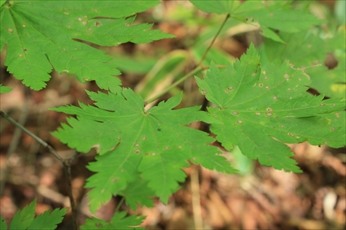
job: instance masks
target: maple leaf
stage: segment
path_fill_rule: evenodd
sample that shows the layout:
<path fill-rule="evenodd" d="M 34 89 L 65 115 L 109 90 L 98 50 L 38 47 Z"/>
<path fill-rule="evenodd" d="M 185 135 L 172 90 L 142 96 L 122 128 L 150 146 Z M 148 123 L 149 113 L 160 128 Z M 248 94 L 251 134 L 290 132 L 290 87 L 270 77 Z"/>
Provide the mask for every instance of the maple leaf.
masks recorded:
<path fill-rule="evenodd" d="M 258 159 L 261 164 L 288 171 L 300 172 L 294 160 L 289 157 L 293 155 L 290 150 L 284 143 L 296 143 L 307 141 L 315 145 L 326 144 L 335 147 L 340 147 L 346 144 L 343 138 L 335 140 L 335 136 L 345 137 L 344 128 L 346 124 L 335 122 L 332 114 L 337 113 L 344 118 L 345 101 L 338 99 L 323 100 L 323 96 L 314 97 L 306 93 L 309 78 L 302 71 L 293 69 L 289 63 L 281 64 L 277 62 L 270 63 L 264 66 L 260 66 L 260 58 L 252 44 L 246 54 L 236 61 L 233 66 L 229 65 L 225 71 L 221 71 L 212 64 L 204 80 L 196 78 L 201 92 L 211 102 L 215 104 L 217 108 L 212 107 L 208 108 L 208 112 L 222 123 L 220 124 L 211 124 L 211 131 L 217 135 L 217 139 L 229 150 L 234 145 L 238 145 L 242 153 L 252 159 Z"/>
<path fill-rule="evenodd" d="M 2 5 L 0 9 L 1 28 L 0 33 L 0 50 L 7 44 L 7 55 L 5 63 L 8 67 L 8 71 L 33 90 L 39 90 L 45 87 L 46 83 L 50 78 L 49 74 L 53 68 L 59 73 L 75 74 L 80 82 L 95 80 L 99 87 L 103 89 L 109 89 L 115 92 L 119 91 L 120 80 L 114 76 L 120 74 L 109 56 L 99 50 L 95 49 L 81 41 L 87 42 L 104 46 L 116 46 L 124 42 L 143 43 L 164 38 L 174 37 L 157 30 L 149 30 L 152 25 L 142 24 L 130 26 L 135 17 L 126 18 L 138 12 L 144 11 L 160 2 L 152 0 L 150 1 L 69 1 L 57 5 L 55 1 L 10 1 Z"/>
<path fill-rule="evenodd" d="M 217 147 L 207 145 L 214 141 L 207 133 L 184 126 L 196 120 L 204 119 L 205 113 L 199 110 L 199 106 L 173 110 L 180 102 L 182 95 L 180 94 L 171 98 L 167 101 L 163 102 L 147 111 L 144 110 L 144 100 L 129 89 L 124 89 L 121 94 L 87 93 L 99 108 L 80 104 L 81 107 L 67 106 L 54 109 L 56 111 L 77 115 L 77 119 L 73 118 L 67 118 L 68 125 L 64 124 L 53 135 L 60 139 L 63 143 L 67 143 L 71 148 L 75 148 L 79 151 L 86 152 L 94 146 L 98 147 L 100 155 L 96 157 L 97 161 L 89 164 L 88 169 L 97 173 L 89 178 L 86 187 L 94 189 L 89 193 L 91 208 L 94 212 L 100 204 L 109 200 L 112 194 L 117 194 L 126 188 L 130 182 L 136 181 L 141 177 L 147 182 L 150 189 L 166 203 L 171 194 L 179 188 L 178 182 L 183 182 L 186 176 L 180 168 L 189 167 L 188 160 L 196 164 L 200 164 L 205 167 L 223 172 L 235 172 L 224 157 L 220 156 L 220 152 Z"/>

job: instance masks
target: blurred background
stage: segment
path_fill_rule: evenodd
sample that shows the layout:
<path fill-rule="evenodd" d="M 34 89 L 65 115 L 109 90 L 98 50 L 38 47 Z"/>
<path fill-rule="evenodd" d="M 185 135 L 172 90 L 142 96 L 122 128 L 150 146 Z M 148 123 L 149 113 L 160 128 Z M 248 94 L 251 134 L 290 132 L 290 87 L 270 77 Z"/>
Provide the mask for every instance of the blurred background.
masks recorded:
<path fill-rule="evenodd" d="M 207 229 L 344 229 L 346 221 L 346 149 L 333 149 L 326 146 L 313 146 L 307 143 L 302 143 L 289 146 L 295 154 L 294 158 L 305 173 L 300 174 L 288 173 L 259 165 L 256 161 L 249 160 L 236 148 L 230 153 L 224 150 L 224 154 L 240 172 L 238 175 L 227 175 L 208 170 L 195 165 L 183 170 L 189 175 L 181 189 L 174 194 L 166 206 L 156 199 L 154 208 L 140 207 L 136 210 L 130 210 L 124 203 L 120 208 L 133 214 L 146 215 L 143 225 L 148 229 Z M 128 43 L 115 47 L 97 47 L 115 58 L 116 67 L 123 73 L 120 77 L 124 87 L 130 87 L 146 99 L 151 98 L 193 69 L 199 61 L 219 28 L 225 16 L 221 15 L 203 13 L 187 1 L 165 1 L 148 11 L 137 15 L 135 23 L 152 22 L 154 28 L 176 35 L 175 39 L 167 39 L 139 45 Z M 0 118 L 0 153 L 1 187 L 0 212 L 6 221 L 10 222 L 17 210 L 21 209 L 36 197 L 37 201 L 36 213 L 68 206 L 67 187 L 61 163 L 29 136 L 18 132 L 12 124 Z M 79 101 L 88 104 L 92 103 L 84 90 L 99 90 L 94 82 L 80 83 L 73 76 L 63 75 L 53 72 L 47 88 L 37 92 L 29 90 L 7 72 L 4 63 L 7 50 L 2 50 L 1 55 L 0 83 L 13 88 L 11 92 L 0 96 L 0 109 L 22 123 L 25 127 L 51 145 L 63 158 L 69 158 L 75 152 L 50 135 L 66 118 L 65 114 L 47 110 L 50 108 L 68 104 L 77 105 Z M 314 94 L 322 93 L 328 97 L 345 97 L 345 87 L 336 83 L 345 80 L 345 60 L 343 52 L 339 55 L 335 46 L 336 42 L 345 39 L 345 1 L 293 1 L 294 7 L 308 10 L 317 17 L 326 20 L 321 26 L 303 32 L 315 38 L 310 56 L 304 57 L 298 54 L 305 43 L 304 36 L 299 35 L 297 39 L 293 40 L 296 44 L 296 53 L 288 54 L 293 63 L 309 66 L 319 63 L 323 64 L 319 69 L 309 69 L 313 82 L 309 91 Z M 258 27 L 229 19 L 204 62 L 207 66 L 212 61 L 219 65 L 224 65 L 240 57 L 246 50 L 250 43 L 254 43 L 262 55 L 270 53 L 265 46 L 268 41 L 262 37 Z M 74 159 L 72 170 L 72 180 L 73 194 L 78 203 L 80 224 L 90 215 L 86 198 L 87 190 L 83 188 L 86 178 L 93 174 L 84 167 L 94 159 L 95 153 L 91 152 Z M 191 78 L 161 97 L 165 99 L 183 90 L 184 97 L 180 107 L 199 105 L 209 106 L 203 96 L 199 92 L 195 80 Z M 107 220 L 111 218 L 121 198 L 116 196 L 99 210 L 95 216 Z M 68 229 L 71 223 L 68 214 L 58 229 Z M 336 76 L 324 79 L 313 78 L 323 70 L 327 76 Z M 194 128 L 207 130 L 206 124 L 194 123 Z M 336 84 L 335 90 L 329 91 L 326 85 Z"/>

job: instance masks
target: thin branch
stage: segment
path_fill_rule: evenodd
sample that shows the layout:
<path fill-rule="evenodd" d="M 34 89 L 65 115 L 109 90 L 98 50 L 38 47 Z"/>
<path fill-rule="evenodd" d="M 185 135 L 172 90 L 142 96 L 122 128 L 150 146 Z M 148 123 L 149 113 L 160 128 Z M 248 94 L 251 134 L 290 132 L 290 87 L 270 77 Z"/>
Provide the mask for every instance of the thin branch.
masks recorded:
<path fill-rule="evenodd" d="M 168 92 L 172 89 L 174 88 L 182 82 L 186 80 L 188 78 L 192 76 L 205 69 L 206 68 L 198 67 L 196 68 L 181 78 L 179 80 L 175 82 L 164 90 L 159 94 L 152 98 L 148 99 L 145 103 L 147 104 L 152 102 L 156 100 Z"/>
<path fill-rule="evenodd" d="M 73 223 L 74 229 L 78 230 L 77 215 L 77 211 L 75 203 L 73 198 L 72 191 L 72 185 L 71 180 L 72 182 L 71 169 L 71 164 L 72 162 L 78 154 L 77 152 L 69 159 L 65 161 L 62 157 L 58 155 L 54 149 L 47 143 L 37 136 L 28 130 L 9 116 L 9 115 L 4 112 L 0 110 L 0 115 L 16 126 L 18 128 L 30 136 L 43 146 L 48 149 L 50 153 L 51 153 L 63 164 L 65 175 L 67 179 L 68 187 L 68 194 L 70 201 L 71 206 Z"/>
<path fill-rule="evenodd" d="M 223 22 L 218 31 L 214 37 L 212 41 L 209 45 L 207 49 L 204 53 L 201 60 L 200 60 L 195 69 L 191 71 L 180 79 L 172 84 L 172 85 L 168 87 L 159 94 L 145 101 L 145 104 L 148 104 L 156 100 L 174 88 L 182 82 L 183 82 L 190 77 L 194 75 L 203 70 L 209 69 L 209 67 L 201 67 L 202 62 L 203 62 L 216 39 L 221 32 L 226 22 L 230 16 L 230 14 L 227 14 Z"/>
<path fill-rule="evenodd" d="M 125 199 L 126 198 L 122 197 L 115 210 L 115 212 L 116 214 L 119 210 L 121 206 L 125 200 Z"/>
<path fill-rule="evenodd" d="M 230 14 L 227 14 L 224 20 L 219 29 L 214 37 L 212 41 L 209 45 L 207 49 L 204 53 L 202 57 L 202 58 L 197 65 L 198 66 L 200 66 L 206 57 L 209 51 L 214 43 L 221 32 L 225 24 L 230 16 Z"/>
<path fill-rule="evenodd" d="M 39 143 L 46 148 L 62 163 L 65 161 L 55 152 L 55 151 L 52 147 L 40 138 L 35 135 L 13 119 L 8 115 L 4 112 L 0 110 L 0 116 L 4 117 L 6 119 L 20 129 L 27 134 L 33 138 Z"/>
<path fill-rule="evenodd" d="M 77 210 L 75 202 L 73 196 L 72 189 L 72 185 L 71 164 L 70 165 L 69 161 L 66 161 L 64 162 L 63 162 L 65 177 L 66 175 L 68 186 L 68 194 L 70 202 L 72 214 L 72 220 L 74 229 L 80 229 L 78 228 L 77 217 Z"/>
<path fill-rule="evenodd" d="M 150 103 L 158 99 L 165 94 L 190 77 L 202 71 L 207 70 L 211 67 L 196 67 L 196 68 L 187 74 L 177 81 L 175 82 L 164 90 L 159 94 L 145 101 L 145 105 L 146 104 Z M 219 68 L 226 68 L 226 66 L 222 65 L 215 65 Z"/>

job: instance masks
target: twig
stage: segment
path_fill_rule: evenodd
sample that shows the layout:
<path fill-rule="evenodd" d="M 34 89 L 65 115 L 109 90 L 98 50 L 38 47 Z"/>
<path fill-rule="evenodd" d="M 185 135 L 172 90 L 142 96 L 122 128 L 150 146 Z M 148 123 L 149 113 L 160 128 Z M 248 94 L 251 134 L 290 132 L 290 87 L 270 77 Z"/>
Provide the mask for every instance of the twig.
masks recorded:
<path fill-rule="evenodd" d="M 196 68 L 181 78 L 177 81 L 175 82 L 160 93 L 154 97 L 149 99 L 145 102 L 147 104 L 152 102 L 156 100 L 166 93 L 170 91 L 170 90 L 174 88 L 182 82 L 186 80 L 188 78 L 192 76 L 205 69 L 205 68 L 198 67 Z"/>
<path fill-rule="evenodd" d="M 7 114 L 4 112 L 0 110 L 0 115 L 16 126 L 18 129 L 24 132 L 30 136 L 43 146 L 48 149 L 50 153 L 51 153 L 63 164 L 65 175 L 67 178 L 68 188 L 69 186 L 68 193 L 71 205 L 73 223 L 74 229 L 78 230 L 77 218 L 76 213 L 77 215 L 77 212 L 74 200 L 72 194 L 72 185 L 71 180 L 72 182 L 71 169 L 71 164 L 77 155 L 77 153 L 74 154 L 70 159 L 66 160 L 65 160 L 60 156 L 56 153 L 56 152 L 50 145 L 34 134 L 13 119 Z"/>
<path fill-rule="evenodd" d="M 72 216 L 72 218 L 74 229 L 80 229 L 78 228 L 77 217 L 77 211 L 75 202 L 73 196 L 72 189 L 72 185 L 71 164 L 69 160 L 68 161 L 64 161 L 63 163 L 65 175 L 67 179 L 68 187 L 68 194 L 70 201 Z M 74 156 L 73 159 L 75 158 Z"/>
<path fill-rule="evenodd" d="M 159 94 L 154 97 L 149 99 L 145 101 L 145 104 L 148 104 L 156 100 L 165 94 L 190 77 L 202 71 L 207 70 L 211 67 L 198 67 L 196 68 L 184 76 L 182 78 L 175 82 L 164 90 Z M 226 66 L 222 65 L 215 65 L 219 68 L 226 68 Z"/>
<path fill-rule="evenodd" d="M 4 112 L 0 110 L 0 115 L 16 126 L 18 128 L 33 138 L 39 143 L 43 146 L 47 148 L 59 161 L 63 163 L 64 161 L 55 151 L 53 148 L 40 138 L 38 137 L 34 134 L 28 130 L 19 123 L 17 122 Z"/>
<path fill-rule="evenodd" d="M 116 214 L 119 210 L 125 199 L 123 196 L 120 201 L 117 205 L 116 210 L 115 208 L 115 212 Z"/>
<path fill-rule="evenodd" d="M 212 41 L 209 45 L 207 49 L 204 53 L 201 60 L 200 60 L 195 69 L 191 71 L 187 74 L 175 82 L 160 93 L 154 97 L 149 99 L 145 101 L 145 105 L 146 104 L 150 103 L 156 100 L 169 91 L 174 88 L 182 82 L 194 75 L 203 70 L 209 69 L 209 67 L 201 67 L 202 62 L 203 62 L 216 39 L 221 32 L 226 22 L 230 16 L 230 14 L 227 14 L 223 22 L 218 31 L 214 37 Z"/>
<path fill-rule="evenodd" d="M 224 20 L 219 29 L 214 37 L 212 41 L 209 45 L 207 49 L 204 53 L 202 57 L 202 58 L 197 65 L 198 66 L 200 66 L 204 60 L 206 58 L 207 54 L 216 40 L 219 34 L 221 33 L 222 29 L 224 26 L 226 22 L 230 16 L 230 14 L 227 14 Z"/>

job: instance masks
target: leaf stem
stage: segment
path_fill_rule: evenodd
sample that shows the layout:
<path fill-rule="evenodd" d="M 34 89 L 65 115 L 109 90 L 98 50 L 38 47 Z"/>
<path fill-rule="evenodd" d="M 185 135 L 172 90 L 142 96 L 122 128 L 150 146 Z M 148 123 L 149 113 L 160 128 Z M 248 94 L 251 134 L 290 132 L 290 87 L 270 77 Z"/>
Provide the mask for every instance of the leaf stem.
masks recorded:
<path fill-rule="evenodd" d="M 148 104 L 158 99 L 165 94 L 178 85 L 182 82 L 186 81 L 185 80 L 201 71 L 208 69 L 210 68 L 208 67 L 201 67 L 202 62 L 203 62 L 216 39 L 221 32 L 226 22 L 230 16 L 230 14 L 227 14 L 223 22 L 218 31 L 214 37 L 212 41 L 209 45 L 207 49 L 204 53 L 201 60 L 198 63 L 195 69 L 191 71 L 187 74 L 177 81 L 175 82 L 160 93 L 152 98 L 149 99 L 145 101 L 145 104 Z"/>
<path fill-rule="evenodd" d="M 118 212 L 121 206 L 125 200 L 125 199 L 123 196 L 119 202 L 116 207 L 115 212 L 116 214 Z"/>
<path fill-rule="evenodd" d="M 175 82 L 160 93 L 152 98 L 149 99 L 145 101 L 145 104 L 148 104 L 158 99 L 163 95 L 168 92 L 172 89 L 174 88 L 182 82 L 189 78 L 190 77 L 202 71 L 207 70 L 211 67 L 199 67 L 201 66 L 197 67 L 193 70 L 187 74 L 177 81 Z M 215 65 L 219 68 L 226 68 L 226 66 L 222 65 Z"/>
<path fill-rule="evenodd" d="M 156 100 L 166 93 L 170 91 L 170 90 L 174 88 L 182 82 L 189 78 L 190 77 L 205 69 L 206 68 L 198 67 L 196 68 L 181 78 L 165 89 L 160 93 L 152 98 L 146 100 L 145 104 L 151 103 L 152 102 Z"/>
<path fill-rule="evenodd" d="M 225 18 L 219 29 L 214 37 L 212 41 L 209 45 L 207 49 L 204 53 L 201 59 L 198 63 L 197 66 L 200 66 L 204 60 L 206 58 L 207 54 L 216 40 L 219 34 L 221 33 L 222 29 L 224 26 L 226 22 L 230 16 L 230 14 L 228 13 Z"/>

